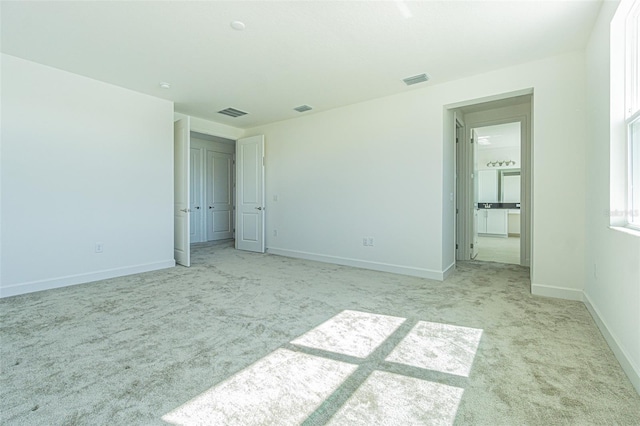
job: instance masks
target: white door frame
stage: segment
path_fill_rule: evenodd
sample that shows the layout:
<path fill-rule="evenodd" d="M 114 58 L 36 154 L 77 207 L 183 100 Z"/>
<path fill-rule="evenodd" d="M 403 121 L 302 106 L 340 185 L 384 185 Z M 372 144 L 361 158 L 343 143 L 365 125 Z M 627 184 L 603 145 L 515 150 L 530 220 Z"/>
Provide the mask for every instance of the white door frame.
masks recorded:
<path fill-rule="evenodd" d="M 457 198 L 458 206 L 457 230 L 459 234 L 455 237 L 463 250 L 458 250 L 457 260 L 471 260 L 472 251 L 471 247 L 472 239 L 471 233 L 474 217 L 470 208 L 473 204 L 473 189 L 472 182 L 473 158 L 469 158 L 472 151 L 469 146 L 471 138 L 471 129 L 480 127 L 517 122 L 521 123 L 521 232 L 520 265 L 530 267 L 532 263 L 533 244 L 532 231 L 532 210 L 533 205 L 532 176 L 533 170 L 532 166 L 533 102 L 532 95 L 530 101 L 531 110 L 529 115 L 517 114 L 503 116 L 496 120 L 471 121 L 469 114 L 465 115 L 465 128 L 463 141 L 465 145 L 457 147 L 456 164 L 457 181 L 456 190 L 460 192 Z M 487 106 L 486 111 L 494 109 L 496 107 Z M 475 105 L 469 102 L 466 107 Z M 495 100 L 506 99 L 509 97 L 503 97 Z M 513 96 L 522 96 L 522 92 Z M 486 103 L 481 101 L 476 104 Z M 481 111 L 477 108 L 474 112 Z M 458 111 L 457 107 L 454 112 Z"/>
<path fill-rule="evenodd" d="M 463 146 L 464 132 L 464 115 L 459 110 L 454 113 L 455 162 L 454 169 L 455 176 L 454 187 L 456 203 L 455 210 L 456 215 L 454 236 L 455 240 L 455 260 L 464 258 L 463 254 L 465 250 L 462 239 L 466 232 L 467 221 L 465 220 L 462 211 L 466 202 L 463 185 L 467 185 L 464 176 L 465 170 L 461 163 L 461 150 Z"/>
<path fill-rule="evenodd" d="M 232 157 L 232 169 L 231 173 L 232 181 L 232 238 L 235 238 L 235 211 L 236 207 L 235 202 L 235 155 L 237 138 L 224 134 L 219 134 L 215 132 L 199 126 L 195 128 L 191 124 L 190 134 L 194 133 L 223 139 L 234 142 L 232 144 L 228 144 L 234 148 L 229 152 Z M 203 237 L 202 242 L 207 242 L 206 216 L 208 207 L 203 204 L 205 212 L 201 215 L 203 216 L 202 227 Z M 197 143 L 196 146 L 200 145 L 203 150 L 203 165 L 206 161 L 207 151 L 215 150 L 208 145 L 204 145 Z M 207 188 L 206 176 L 203 175 L 202 196 L 203 203 L 206 202 L 206 194 Z M 225 152 L 223 149 L 219 152 Z M 199 139 L 196 134 L 195 138 Z"/>

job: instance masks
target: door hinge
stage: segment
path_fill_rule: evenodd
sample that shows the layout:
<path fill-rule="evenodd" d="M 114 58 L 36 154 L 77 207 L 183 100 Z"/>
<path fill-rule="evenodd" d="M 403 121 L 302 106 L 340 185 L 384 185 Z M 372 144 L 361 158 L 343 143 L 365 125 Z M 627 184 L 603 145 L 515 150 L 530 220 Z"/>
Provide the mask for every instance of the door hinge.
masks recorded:
<path fill-rule="evenodd" d="M 456 214 L 460 213 L 459 212 L 459 210 L 457 207 L 456 209 Z"/>
<path fill-rule="evenodd" d="M 470 244 L 470 248 L 473 249 L 474 248 L 474 244 L 472 244 L 474 243 Z"/>
<path fill-rule="evenodd" d="M 459 143 L 459 139 L 460 138 L 456 137 L 456 143 Z"/>
<path fill-rule="evenodd" d="M 473 143 L 473 136 L 471 136 L 471 143 Z"/>
<path fill-rule="evenodd" d="M 458 245 L 456 242 L 455 249 L 457 250 L 458 249 Z"/>

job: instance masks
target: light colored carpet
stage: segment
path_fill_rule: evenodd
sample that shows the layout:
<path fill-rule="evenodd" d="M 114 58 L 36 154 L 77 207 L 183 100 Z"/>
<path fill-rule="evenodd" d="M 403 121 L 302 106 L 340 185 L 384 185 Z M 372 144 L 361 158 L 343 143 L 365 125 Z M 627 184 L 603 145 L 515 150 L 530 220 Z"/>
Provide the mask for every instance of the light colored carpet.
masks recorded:
<path fill-rule="evenodd" d="M 448 280 L 441 282 L 332 265 L 236 251 L 228 244 L 194 246 L 193 268 L 181 267 L 0 300 L 1 340 L 0 424 L 6 425 L 301 424 L 307 425 L 436 424 L 501 425 L 640 425 L 640 400 L 582 303 L 534 297 L 529 293 L 528 270 L 512 264 L 462 262 Z"/>
<path fill-rule="evenodd" d="M 489 261 L 520 265 L 520 237 L 514 237 L 503 238 L 497 237 L 484 237 L 478 236 L 478 253 L 475 260 L 482 261 Z"/>

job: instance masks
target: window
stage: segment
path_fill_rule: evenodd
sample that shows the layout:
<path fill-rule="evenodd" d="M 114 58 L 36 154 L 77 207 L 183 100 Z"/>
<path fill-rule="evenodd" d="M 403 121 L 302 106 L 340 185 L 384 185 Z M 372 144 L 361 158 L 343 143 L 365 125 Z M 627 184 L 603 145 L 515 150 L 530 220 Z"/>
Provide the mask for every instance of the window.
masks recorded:
<path fill-rule="evenodd" d="M 640 229 L 640 0 L 634 0 L 625 23 L 626 32 L 625 37 L 625 115 L 627 142 L 628 169 L 627 198 L 627 225 L 632 228 Z"/>
<path fill-rule="evenodd" d="M 626 185 L 626 196 L 624 222 L 620 224 L 640 231 L 640 0 L 631 0 L 620 3 L 625 6 L 624 28 L 624 121 L 626 140 L 626 168 L 627 172 Z"/>

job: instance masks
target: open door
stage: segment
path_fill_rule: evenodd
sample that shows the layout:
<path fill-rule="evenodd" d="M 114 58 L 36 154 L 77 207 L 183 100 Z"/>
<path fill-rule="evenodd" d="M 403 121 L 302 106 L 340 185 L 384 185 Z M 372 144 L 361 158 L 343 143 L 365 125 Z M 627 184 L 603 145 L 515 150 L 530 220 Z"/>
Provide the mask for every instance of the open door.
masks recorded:
<path fill-rule="evenodd" d="M 190 266 L 190 202 L 189 198 L 190 190 L 190 127 L 189 118 L 177 120 L 174 124 L 174 256 L 176 263 L 185 266 Z"/>
<path fill-rule="evenodd" d="M 471 247 L 470 258 L 475 259 L 478 254 L 478 229 L 479 213 L 478 204 L 479 190 L 478 167 L 476 144 L 477 144 L 478 138 L 476 130 L 472 128 L 471 133 L 470 156 L 473 162 L 473 171 L 471 175 L 473 192 L 473 198 L 472 202 L 473 216 L 471 228 L 472 228 L 471 239 Z"/>
<path fill-rule="evenodd" d="M 265 249 L 265 239 L 264 216 L 265 209 L 264 196 L 264 134 L 238 140 L 236 146 L 236 188 L 237 192 L 236 249 L 264 253 Z"/>

